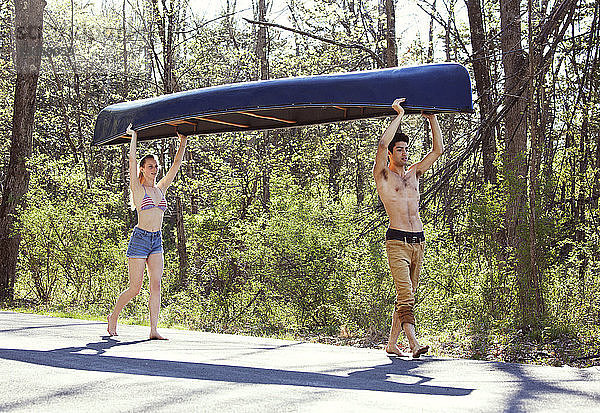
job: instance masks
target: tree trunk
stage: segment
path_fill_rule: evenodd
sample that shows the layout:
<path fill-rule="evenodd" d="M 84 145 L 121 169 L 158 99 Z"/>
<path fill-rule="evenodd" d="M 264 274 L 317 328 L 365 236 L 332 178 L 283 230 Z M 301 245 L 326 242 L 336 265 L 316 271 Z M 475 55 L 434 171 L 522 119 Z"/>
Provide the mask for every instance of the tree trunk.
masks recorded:
<path fill-rule="evenodd" d="M 588 66 L 590 73 L 596 73 L 597 69 L 600 65 L 598 60 L 600 56 L 600 24 L 599 20 L 600 14 L 600 3 L 596 1 L 594 12 L 594 16 L 589 37 L 590 40 L 588 44 L 593 45 L 594 43 L 593 56 L 588 59 L 590 62 Z M 595 170 L 591 195 L 592 199 L 590 206 L 591 209 L 598 209 L 600 205 L 599 201 L 600 199 L 600 133 L 595 133 L 594 140 L 595 150 L 594 159 L 595 157 L 594 168 Z M 590 76 L 586 77 L 591 81 Z"/>
<path fill-rule="evenodd" d="M 24 202 L 24 196 L 27 191 L 30 177 L 26 164 L 32 153 L 32 137 L 37 85 L 41 60 L 43 24 L 43 14 L 46 3 L 44 0 L 15 0 L 15 66 L 17 73 L 13 111 L 12 137 L 10 147 L 10 158 L 3 187 L 2 202 L 0 206 L 0 254 L 3 258 L 4 263 L 0 267 L 0 300 L 12 300 L 14 296 L 14 285 L 16 277 L 16 267 L 21 235 L 15 232 L 15 228 L 17 207 Z"/>
<path fill-rule="evenodd" d="M 175 77 L 175 46 L 176 34 L 179 30 L 180 21 L 179 16 L 180 11 L 178 2 L 174 0 L 170 1 L 162 0 L 162 11 L 159 9 L 157 0 L 150 0 L 153 6 L 154 16 L 154 20 L 157 25 L 163 53 L 163 71 L 162 75 L 163 83 L 163 93 L 168 94 L 178 91 L 178 86 Z M 188 257 L 186 245 L 187 241 L 183 219 L 184 215 L 183 205 L 180 194 L 178 192 L 175 196 L 175 209 L 177 236 L 177 247 L 179 262 L 179 284 L 185 286 L 187 283 Z M 175 155 L 175 148 L 172 142 L 169 146 L 170 158 L 173 159 Z"/>
<path fill-rule="evenodd" d="M 525 255 L 523 227 L 525 223 L 527 165 L 525 157 L 527 149 L 527 92 L 520 80 L 526 78 L 528 71 L 527 59 L 522 49 L 520 7 L 520 0 L 500 0 L 502 58 L 505 80 L 504 89 L 506 110 L 504 135 L 505 145 L 505 157 L 504 161 L 505 177 L 509 193 L 505 218 L 505 247 L 507 247 L 507 258 L 513 256 L 507 264 L 517 277 L 518 307 L 520 320 L 525 323 L 531 320 L 533 315 L 528 309 L 528 299 L 527 270 L 529 263 Z"/>
<path fill-rule="evenodd" d="M 364 162 L 361 156 L 361 152 L 360 150 L 362 142 L 365 142 L 367 138 L 363 136 L 363 133 L 357 133 L 354 145 L 355 145 L 355 189 L 358 207 L 362 206 L 365 196 L 365 190 L 364 173 L 365 167 Z M 365 128 L 361 130 L 367 130 Z"/>
<path fill-rule="evenodd" d="M 183 203 L 180 195 L 178 193 L 175 198 L 176 204 L 176 217 L 177 239 L 177 246 L 179 261 L 179 285 L 183 286 L 187 286 L 188 282 L 188 264 L 187 241 L 184 224 L 183 207 Z"/>
<path fill-rule="evenodd" d="M 428 35 L 428 50 L 427 63 L 433 63 L 434 61 L 434 40 L 433 36 L 434 32 L 434 14 L 436 11 L 436 0 L 434 0 L 432 4 L 432 10 L 430 18 L 429 30 Z"/>
<path fill-rule="evenodd" d="M 451 33 L 452 23 L 454 19 L 454 8 L 456 0 L 450 0 L 447 5 L 448 11 L 448 18 L 447 22 L 445 26 L 445 41 L 446 61 L 449 62 L 454 60 L 451 54 L 452 49 L 451 38 Z"/>
<path fill-rule="evenodd" d="M 257 44 L 256 51 L 258 62 L 258 78 L 261 80 L 267 80 L 269 77 L 269 71 L 267 55 L 267 27 L 263 25 L 260 25 L 257 32 Z M 258 0 L 258 21 L 266 21 L 266 17 L 267 7 L 266 0 Z"/>
<path fill-rule="evenodd" d="M 538 177 L 541 161 L 541 142 L 544 130 L 540 124 L 541 103 L 545 98 L 544 90 L 545 86 L 543 69 L 540 75 L 535 76 L 541 62 L 541 51 L 538 45 L 533 40 L 534 30 L 534 18 L 539 14 L 533 10 L 532 0 L 528 0 L 529 69 L 529 94 L 530 98 L 528 115 L 530 128 L 530 133 L 529 180 L 528 194 L 529 208 L 529 256 L 530 260 L 528 285 L 532 292 L 527 294 L 528 299 L 533 302 L 527 307 L 533 307 L 535 315 L 539 316 L 543 315 L 543 305 L 540 281 L 540 272 L 538 262 L 538 251 L 537 232 L 539 185 Z"/>
<path fill-rule="evenodd" d="M 331 199 L 335 202 L 340 202 L 340 195 L 339 197 L 340 190 L 340 175 L 343 159 L 340 142 L 330 149 L 329 168 L 329 195 Z"/>
<path fill-rule="evenodd" d="M 270 150 L 270 138 L 271 134 L 267 131 L 262 131 L 259 146 L 259 157 L 261 176 L 262 188 L 261 199 L 264 211 L 268 211 L 270 204 L 270 176 L 271 170 L 269 162 L 270 158 L 269 154 Z M 267 26 L 260 25 L 257 32 L 257 44 L 256 51 L 258 63 L 258 73 L 260 81 L 269 79 L 269 75 L 267 33 Z M 268 6 L 265 0 L 258 0 L 258 21 L 266 21 L 266 15 Z"/>
<path fill-rule="evenodd" d="M 475 79 L 477 93 L 479 102 L 482 144 L 484 175 L 484 181 L 495 184 L 497 171 L 493 163 L 496 155 L 496 139 L 494 126 L 490 120 L 494 114 L 493 111 L 491 94 L 492 90 L 488 57 L 489 53 L 483 20 L 480 0 L 465 0 L 469 19 L 471 37 L 473 70 Z"/>
<path fill-rule="evenodd" d="M 122 28 L 123 36 L 122 40 L 123 54 L 123 71 L 124 75 L 123 82 L 123 96 L 127 101 L 128 87 L 128 63 L 127 46 L 126 23 L 126 6 L 127 0 L 123 0 L 122 13 Z"/>
<path fill-rule="evenodd" d="M 122 24 L 123 36 L 122 40 L 123 54 L 123 88 L 121 94 L 123 101 L 127 101 L 129 89 L 128 76 L 127 44 L 126 27 L 126 6 L 127 0 L 123 0 L 122 13 Z M 128 150 L 125 144 L 121 148 L 120 170 L 123 205 L 130 206 L 130 197 L 128 179 Z M 126 228 L 130 227 L 133 220 L 133 214 L 131 208 L 127 207 L 125 210 L 124 218 L 126 221 Z"/>
<path fill-rule="evenodd" d="M 577 256 L 579 261 L 578 266 L 578 280 L 579 300 L 585 299 L 585 291 L 586 277 L 588 262 L 588 257 L 584 247 L 587 240 L 585 227 L 586 217 L 586 209 L 587 185 L 579 185 L 576 198 L 576 211 L 574 215 L 575 227 L 575 241 L 580 247 Z M 586 149 L 589 148 L 589 104 L 585 96 L 583 99 L 583 106 L 584 110 L 581 131 L 579 153 L 579 169 L 577 175 L 580 182 L 586 182 L 586 174 L 588 167 L 589 151 Z"/>
<path fill-rule="evenodd" d="M 396 4 L 395 0 L 384 0 L 385 4 L 386 24 L 385 36 L 386 42 L 386 55 L 385 57 L 386 67 L 395 67 L 398 65 L 397 48 L 396 40 L 395 21 L 395 8 Z"/>
<path fill-rule="evenodd" d="M 85 146 L 83 142 L 82 123 L 81 115 L 83 99 L 81 95 L 80 83 L 80 78 L 75 55 L 75 42 L 74 35 L 75 31 L 74 14 L 74 6 L 75 8 L 74 0 L 71 0 L 71 17 L 69 59 L 70 64 L 73 71 L 73 75 L 75 95 L 76 100 L 74 106 L 76 117 L 78 144 L 78 148 L 81 153 L 81 159 L 84 169 L 87 189 L 91 189 L 90 174 L 88 168 L 88 164 L 86 160 Z"/>

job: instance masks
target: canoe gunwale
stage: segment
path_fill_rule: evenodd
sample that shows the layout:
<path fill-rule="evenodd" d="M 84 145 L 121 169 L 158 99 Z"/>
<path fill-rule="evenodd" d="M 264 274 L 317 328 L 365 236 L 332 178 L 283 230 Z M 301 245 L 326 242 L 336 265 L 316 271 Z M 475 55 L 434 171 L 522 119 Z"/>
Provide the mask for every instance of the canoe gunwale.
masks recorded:
<path fill-rule="evenodd" d="M 357 117 L 346 118 L 348 109 L 366 108 L 373 109 L 389 109 L 390 113 L 377 116 L 368 116 L 370 118 L 394 116 L 395 112 L 389 104 L 339 103 L 320 103 L 318 104 L 298 104 L 271 106 L 259 106 L 248 108 L 237 108 L 233 110 L 198 113 L 164 119 L 141 125 L 133 125 L 137 132 L 160 126 L 169 125 L 173 127 L 173 136 L 175 136 L 179 125 L 171 125 L 176 122 L 194 125 L 194 134 L 226 133 L 259 130 L 254 128 L 246 129 L 251 125 L 242 125 L 216 119 L 207 119 L 211 117 L 241 114 L 280 122 L 281 126 L 273 126 L 272 129 L 278 129 L 294 127 L 309 126 L 309 124 L 297 124 L 297 120 L 278 118 L 274 116 L 261 116 L 259 112 L 264 111 L 290 110 L 307 108 L 311 109 L 320 108 L 335 108 L 344 111 L 344 118 L 330 122 L 338 122 L 362 119 Z M 407 114 L 417 114 L 421 112 L 432 113 L 474 113 L 473 108 L 447 108 L 408 105 L 404 107 Z M 218 132 L 204 131 L 196 133 L 197 125 L 202 121 L 219 123 L 240 128 L 236 131 Z M 108 137 L 100 141 L 94 142 L 94 145 L 108 145 L 120 138 L 131 139 L 124 131 Z M 189 122 L 193 119 L 197 122 Z"/>

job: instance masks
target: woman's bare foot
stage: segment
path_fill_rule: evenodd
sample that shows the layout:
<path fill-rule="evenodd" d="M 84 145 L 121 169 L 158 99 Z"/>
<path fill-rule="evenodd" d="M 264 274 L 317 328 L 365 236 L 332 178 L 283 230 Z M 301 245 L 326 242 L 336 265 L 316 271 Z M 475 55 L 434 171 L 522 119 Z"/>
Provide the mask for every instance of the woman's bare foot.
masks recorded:
<path fill-rule="evenodd" d="M 397 345 L 392 346 L 388 344 L 385 348 L 386 353 L 389 354 L 394 354 L 400 357 L 410 357 L 412 353 L 401 351 Z"/>
<path fill-rule="evenodd" d="M 423 354 L 427 353 L 429 351 L 429 347 L 428 345 L 424 346 L 419 345 L 415 347 L 412 352 L 412 357 L 414 358 L 418 358 Z"/>
<path fill-rule="evenodd" d="M 152 334 L 151 332 L 149 339 L 152 340 L 168 340 L 168 339 L 163 337 L 157 332 L 153 332 Z"/>
<path fill-rule="evenodd" d="M 110 337 L 111 336 L 116 336 L 118 335 L 116 331 L 116 322 L 113 323 L 111 319 L 111 315 L 108 315 L 107 318 L 108 325 L 107 326 L 107 331 Z"/>

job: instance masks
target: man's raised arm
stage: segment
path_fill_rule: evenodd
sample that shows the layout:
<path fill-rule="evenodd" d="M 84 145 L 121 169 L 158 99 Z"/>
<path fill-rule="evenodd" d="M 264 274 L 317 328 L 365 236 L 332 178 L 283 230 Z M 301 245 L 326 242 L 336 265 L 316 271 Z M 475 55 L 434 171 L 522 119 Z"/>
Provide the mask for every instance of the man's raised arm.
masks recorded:
<path fill-rule="evenodd" d="M 379 140 L 375 161 L 373 169 L 373 174 L 376 182 L 386 169 L 387 167 L 388 151 L 388 147 L 400 125 L 401 120 L 404 113 L 404 109 L 400 104 L 404 102 L 406 98 L 399 98 L 393 102 L 392 106 L 398 114 L 388 126 Z"/>
<path fill-rule="evenodd" d="M 415 164 L 417 176 L 422 176 L 433 164 L 441 155 L 444 152 L 443 141 L 440 127 L 435 114 L 425 114 L 424 112 L 423 116 L 428 119 L 430 126 L 432 134 L 432 142 L 433 140 L 432 150 L 419 162 Z"/>

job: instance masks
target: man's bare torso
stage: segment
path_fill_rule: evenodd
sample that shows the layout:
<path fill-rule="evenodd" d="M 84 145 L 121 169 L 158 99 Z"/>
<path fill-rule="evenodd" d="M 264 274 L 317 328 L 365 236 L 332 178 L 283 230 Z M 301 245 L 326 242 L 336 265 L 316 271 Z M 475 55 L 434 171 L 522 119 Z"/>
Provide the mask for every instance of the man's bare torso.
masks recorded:
<path fill-rule="evenodd" d="M 423 225 L 419 213 L 419 202 L 420 198 L 418 177 L 416 176 L 416 167 L 411 167 L 404 175 L 396 173 L 386 167 L 380 172 L 381 176 L 376 177 L 376 185 L 379 196 L 383 203 L 390 220 L 389 227 L 396 229 L 411 232 L 418 232 L 423 231 Z"/>

